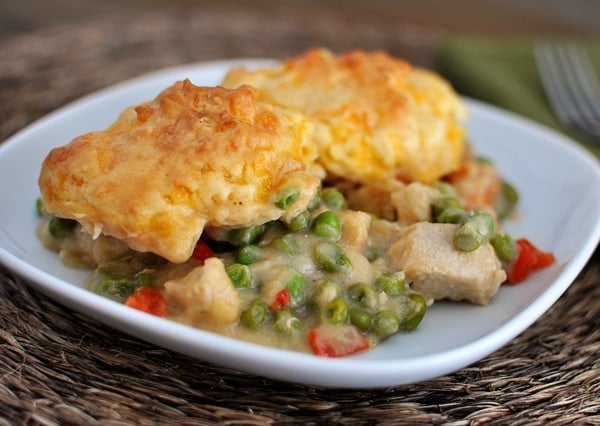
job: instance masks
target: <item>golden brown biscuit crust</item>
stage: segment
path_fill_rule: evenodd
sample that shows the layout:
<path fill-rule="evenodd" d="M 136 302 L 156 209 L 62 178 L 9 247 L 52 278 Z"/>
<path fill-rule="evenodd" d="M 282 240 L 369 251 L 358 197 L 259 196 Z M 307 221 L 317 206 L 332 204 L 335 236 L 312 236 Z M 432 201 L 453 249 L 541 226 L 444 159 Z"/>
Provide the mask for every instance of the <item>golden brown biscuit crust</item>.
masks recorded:
<path fill-rule="evenodd" d="M 243 84 L 251 85 L 259 91 L 262 100 L 277 105 L 294 108 L 306 114 L 316 121 L 315 141 L 321 163 L 330 174 L 357 181 L 367 181 L 399 178 L 406 181 L 430 182 L 456 169 L 460 163 L 464 132 L 458 121 L 464 116 L 464 110 L 458 97 L 446 82 L 438 76 L 382 52 L 351 51 L 337 56 L 325 49 L 313 49 L 298 57 L 289 59 L 272 68 L 255 71 L 240 69 L 230 70 L 223 82 L 224 87 L 237 87 Z"/>
<path fill-rule="evenodd" d="M 255 90 L 246 86 L 233 90 L 216 87 L 199 87 L 186 80 L 167 88 L 154 100 L 125 110 L 114 124 L 104 131 L 89 133 L 76 138 L 65 146 L 52 150 L 43 163 L 39 183 L 45 208 L 52 213 L 79 221 L 85 230 L 93 235 L 106 234 L 125 240 L 134 250 L 154 252 L 173 262 L 182 262 L 188 259 L 205 226 L 247 226 L 297 214 L 304 210 L 315 194 L 320 183 L 308 170 L 302 155 L 302 146 L 306 124 L 302 116 L 257 101 Z M 291 187 L 301 190 L 297 201 L 285 210 L 277 207 L 274 202 L 278 191 Z"/>

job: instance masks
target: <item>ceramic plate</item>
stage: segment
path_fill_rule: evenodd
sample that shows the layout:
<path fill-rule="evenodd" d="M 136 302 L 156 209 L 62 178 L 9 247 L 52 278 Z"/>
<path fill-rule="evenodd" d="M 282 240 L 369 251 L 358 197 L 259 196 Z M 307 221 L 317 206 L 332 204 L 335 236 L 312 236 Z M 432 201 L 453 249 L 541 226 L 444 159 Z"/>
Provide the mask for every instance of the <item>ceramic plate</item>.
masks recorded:
<path fill-rule="evenodd" d="M 106 128 L 126 106 L 151 99 L 176 80 L 186 78 L 199 85 L 216 85 L 228 68 L 241 65 L 252 67 L 264 65 L 271 61 L 238 60 L 197 64 L 169 69 L 124 82 L 77 101 L 47 116 L 20 132 L 0 146 L 0 200 L 0 261 L 28 280 L 33 287 L 61 303 L 118 329 L 163 347 L 223 366 L 280 380 L 327 387 L 364 388 L 380 387 L 418 382 L 455 371 L 479 360 L 510 341 L 548 310 L 573 281 L 595 249 L 600 236 L 600 170 L 598 162 L 573 142 L 525 119 L 469 99 L 464 99 L 470 111 L 468 126 L 469 138 L 479 154 L 493 159 L 503 175 L 516 185 L 522 197 L 519 218 L 506 223 L 507 230 L 515 237 L 525 236 L 541 248 L 553 251 L 557 259 L 556 264 L 533 275 L 524 283 L 514 287 L 503 286 L 488 307 L 482 307 L 459 303 L 437 303 L 429 310 L 420 327 L 413 333 L 395 335 L 370 352 L 340 359 L 330 359 L 307 354 L 285 351 L 239 341 L 148 315 L 98 296 L 81 287 L 87 273 L 63 267 L 56 253 L 43 249 L 34 234 L 37 218 L 34 207 L 38 194 L 37 179 L 41 163 L 51 148 L 64 144 L 81 133 Z"/>

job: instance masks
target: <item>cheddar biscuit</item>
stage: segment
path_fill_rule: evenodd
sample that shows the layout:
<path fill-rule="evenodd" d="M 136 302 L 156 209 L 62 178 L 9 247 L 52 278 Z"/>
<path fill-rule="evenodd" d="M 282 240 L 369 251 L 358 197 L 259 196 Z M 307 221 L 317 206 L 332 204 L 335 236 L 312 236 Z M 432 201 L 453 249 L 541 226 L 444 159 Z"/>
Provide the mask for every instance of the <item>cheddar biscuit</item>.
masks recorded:
<path fill-rule="evenodd" d="M 86 231 L 94 236 L 104 234 L 124 240 L 134 250 L 155 253 L 173 262 L 182 262 L 188 259 L 205 226 L 224 227 L 238 227 L 254 225 L 281 218 L 290 218 L 305 210 L 317 192 L 320 182 L 309 170 L 306 152 L 310 124 L 303 115 L 258 101 L 254 88 L 244 86 L 231 90 L 220 87 L 199 87 L 186 80 L 167 88 L 153 100 L 124 110 L 114 124 L 105 130 L 79 136 L 65 146 L 52 150 L 43 163 L 39 181 L 44 208 L 51 213 L 78 221 Z"/>
<path fill-rule="evenodd" d="M 406 181 L 432 182 L 459 167 L 463 146 L 464 131 L 459 122 L 466 113 L 459 98 L 448 84 L 436 74 L 413 66 L 407 62 L 393 58 L 384 52 L 351 51 L 337 56 L 325 49 L 313 49 L 301 56 L 289 59 L 272 68 L 253 71 L 242 69 L 231 70 L 222 82 L 225 87 L 233 88 L 247 84 L 257 89 L 261 100 L 276 105 L 295 109 L 305 114 L 315 121 L 315 133 L 314 140 L 321 164 L 330 174 L 361 182 L 396 178 Z"/>

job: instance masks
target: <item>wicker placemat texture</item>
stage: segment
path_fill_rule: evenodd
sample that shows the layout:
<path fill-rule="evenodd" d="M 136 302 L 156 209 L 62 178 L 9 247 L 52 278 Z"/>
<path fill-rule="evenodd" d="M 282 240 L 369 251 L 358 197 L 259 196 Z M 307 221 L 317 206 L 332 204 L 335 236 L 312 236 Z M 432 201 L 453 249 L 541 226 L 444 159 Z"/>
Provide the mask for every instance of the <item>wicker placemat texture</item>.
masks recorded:
<path fill-rule="evenodd" d="M 269 424 L 303 424 L 326 423 L 363 424 L 385 423 L 396 424 L 600 424 L 600 260 L 597 255 L 558 303 L 522 335 L 481 361 L 456 373 L 423 383 L 378 390 L 349 390 L 321 389 L 275 381 L 211 365 L 143 342 L 63 307 L 30 288 L 22 279 L 0 266 L 0 424 Z M 383 49 L 426 65 L 441 33 L 414 25 L 399 28 L 396 21 L 381 19 L 377 27 L 366 17 L 332 13 L 315 16 L 292 15 L 282 12 L 275 18 L 258 13 L 197 12 L 167 15 L 140 14 L 134 22 L 126 15 L 51 29 L 0 42 L 0 136 L 2 140 L 32 121 L 72 100 L 107 85 L 157 68 L 191 62 L 232 57 L 280 57 L 298 53 L 311 46 L 324 45 L 339 51 L 354 48 Z"/>

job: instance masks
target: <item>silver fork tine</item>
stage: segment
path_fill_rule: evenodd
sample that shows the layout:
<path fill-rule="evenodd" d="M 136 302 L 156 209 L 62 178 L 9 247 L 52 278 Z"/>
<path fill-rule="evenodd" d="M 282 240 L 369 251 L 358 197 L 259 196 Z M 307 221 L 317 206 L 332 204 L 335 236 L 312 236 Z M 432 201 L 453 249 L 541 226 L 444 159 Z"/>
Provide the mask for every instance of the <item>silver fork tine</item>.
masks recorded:
<path fill-rule="evenodd" d="M 571 46 L 567 51 L 576 75 L 580 83 L 583 90 L 584 96 L 591 111 L 591 114 L 597 118 L 595 119 L 600 119 L 600 83 L 596 75 L 589 57 L 584 50 L 579 47 Z"/>
<path fill-rule="evenodd" d="M 561 75 L 558 70 L 558 66 L 554 57 L 551 51 L 551 47 L 546 45 L 536 45 L 534 48 L 534 57 L 543 88 L 553 109 L 562 123 L 570 123 L 572 120 L 570 110 L 563 107 L 563 99 L 571 99 L 567 93 Z"/>
<path fill-rule="evenodd" d="M 582 49 L 574 46 L 562 46 L 552 47 L 548 45 L 536 45 L 534 49 L 535 59 L 543 86 L 548 96 L 550 103 L 558 117 L 564 124 L 578 131 L 600 139 L 600 87 L 589 58 Z"/>
<path fill-rule="evenodd" d="M 573 96 L 576 97 L 575 101 L 579 100 L 578 105 L 582 114 L 581 120 L 592 126 L 600 119 L 600 117 L 595 110 L 594 105 L 594 94 L 593 89 L 595 78 L 594 74 L 589 72 L 590 65 L 588 59 L 588 68 L 583 61 L 588 57 L 581 49 L 574 46 L 568 46 L 561 49 L 557 52 L 561 61 L 561 65 L 565 71 L 565 76 Z"/>

